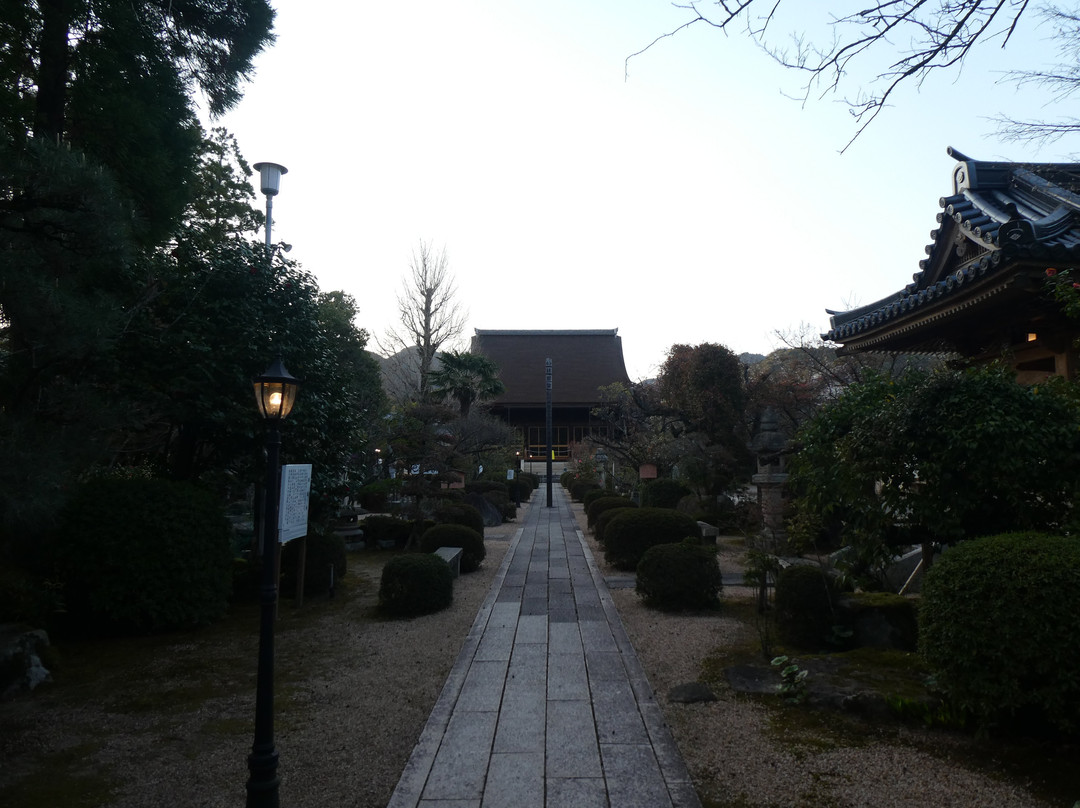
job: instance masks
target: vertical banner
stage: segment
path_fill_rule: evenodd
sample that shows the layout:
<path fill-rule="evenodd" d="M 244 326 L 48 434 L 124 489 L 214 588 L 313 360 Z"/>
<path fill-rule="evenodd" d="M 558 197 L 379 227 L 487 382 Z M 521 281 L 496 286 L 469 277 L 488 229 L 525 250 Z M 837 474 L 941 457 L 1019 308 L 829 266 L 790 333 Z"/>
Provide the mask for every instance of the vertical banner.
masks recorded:
<path fill-rule="evenodd" d="M 281 466 L 281 481 L 278 535 L 279 542 L 284 543 L 296 538 L 306 536 L 308 528 L 308 510 L 312 468 L 312 464 L 293 464 Z"/>

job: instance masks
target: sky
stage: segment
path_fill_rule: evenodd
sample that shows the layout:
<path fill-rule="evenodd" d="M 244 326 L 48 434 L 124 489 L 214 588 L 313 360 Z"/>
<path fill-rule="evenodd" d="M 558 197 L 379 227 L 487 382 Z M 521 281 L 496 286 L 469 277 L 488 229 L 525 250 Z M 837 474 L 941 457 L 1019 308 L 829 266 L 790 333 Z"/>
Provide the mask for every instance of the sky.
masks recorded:
<path fill-rule="evenodd" d="M 673 344 L 721 343 L 736 353 L 766 353 L 782 345 L 776 334 L 828 330 L 827 309 L 844 310 L 885 297 L 911 281 L 935 225 L 939 198 L 952 193 L 950 146 L 981 160 L 1065 160 L 1067 143 L 1042 147 L 1001 142 L 994 134 L 993 114 L 1047 116 L 1046 99 L 999 82 L 1001 70 L 1054 57 L 1036 18 L 1006 50 L 984 48 L 959 71 L 905 90 L 846 151 L 856 128 L 846 106 L 832 97 L 799 103 L 800 77 L 778 66 L 746 38 L 696 25 L 625 61 L 688 16 L 666 0 L 413 0 L 407 4 L 368 0 L 334 5 L 332 14 L 309 0 L 275 0 L 277 42 L 259 58 L 242 102 L 217 122 L 235 135 L 246 160 L 278 162 L 288 169 L 273 205 L 273 239 L 294 245 L 290 255 L 316 276 L 323 291 L 344 290 L 359 302 L 358 325 L 379 337 L 397 322 L 397 300 L 421 242 L 444 251 L 468 322 L 459 348 L 466 348 L 474 329 L 619 329 L 630 379 L 653 377 Z M 822 32 L 795 18 L 780 21 L 800 31 Z"/>

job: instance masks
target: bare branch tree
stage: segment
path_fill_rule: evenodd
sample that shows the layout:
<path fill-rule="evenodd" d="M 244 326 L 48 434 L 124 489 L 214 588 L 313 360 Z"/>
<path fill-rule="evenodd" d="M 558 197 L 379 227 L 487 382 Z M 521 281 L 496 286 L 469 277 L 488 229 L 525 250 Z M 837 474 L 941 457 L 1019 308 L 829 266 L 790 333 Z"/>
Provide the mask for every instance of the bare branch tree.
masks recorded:
<path fill-rule="evenodd" d="M 456 290 L 448 265 L 447 251 L 434 252 L 430 243 L 421 242 L 410 263 L 410 272 L 403 282 L 403 288 L 397 299 L 401 325 L 389 329 L 383 339 L 378 341 L 379 348 L 390 359 L 385 365 L 390 391 L 426 403 L 430 395 L 430 374 L 436 353 L 461 335 L 464 329 L 465 315 L 455 298 Z"/>
<path fill-rule="evenodd" d="M 890 102 L 897 89 L 907 81 L 919 85 L 938 70 L 959 67 L 977 44 L 996 42 L 1004 49 L 1023 19 L 1032 17 L 1031 0 L 881 0 L 857 12 L 835 15 L 822 8 L 833 30 L 833 39 L 825 46 L 791 34 L 789 46 L 776 45 L 772 36 L 783 0 L 717 0 L 707 3 L 673 4 L 689 12 L 692 18 L 671 31 L 657 37 L 644 48 L 628 57 L 626 62 L 698 22 L 727 32 L 737 27 L 781 65 L 806 74 L 800 100 L 839 93 L 855 71 L 883 52 L 892 53 L 884 66 L 870 67 L 870 76 L 854 98 L 845 98 L 857 129 L 843 150 L 849 147 Z M 1063 52 L 1075 56 L 1080 47 L 1080 16 L 1046 4 L 1041 13 L 1057 24 Z M 1018 73 L 1013 78 L 1031 81 L 1043 80 L 1053 87 L 1074 89 L 1080 79 L 1075 60 L 1066 58 L 1064 77 L 1056 73 Z M 702 12 L 704 5 L 715 6 L 715 11 Z"/>

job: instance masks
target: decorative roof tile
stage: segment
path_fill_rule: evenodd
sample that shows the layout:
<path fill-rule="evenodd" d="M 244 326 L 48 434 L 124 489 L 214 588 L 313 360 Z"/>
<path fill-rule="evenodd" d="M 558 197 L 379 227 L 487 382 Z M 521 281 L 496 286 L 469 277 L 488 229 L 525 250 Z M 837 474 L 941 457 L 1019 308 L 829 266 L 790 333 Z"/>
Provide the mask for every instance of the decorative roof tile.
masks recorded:
<path fill-rule="evenodd" d="M 960 159 L 953 170 L 954 193 L 939 199 L 938 227 L 931 231 L 931 241 L 911 283 L 892 295 L 852 311 L 829 311 L 831 328 L 822 338 L 840 344 L 871 339 L 876 331 L 894 330 L 901 321 L 922 319 L 977 292 L 975 288 L 994 283 L 995 276 L 1024 264 L 1080 263 L 1080 164 L 1025 164 L 975 161 L 951 149 L 949 154 Z"/>

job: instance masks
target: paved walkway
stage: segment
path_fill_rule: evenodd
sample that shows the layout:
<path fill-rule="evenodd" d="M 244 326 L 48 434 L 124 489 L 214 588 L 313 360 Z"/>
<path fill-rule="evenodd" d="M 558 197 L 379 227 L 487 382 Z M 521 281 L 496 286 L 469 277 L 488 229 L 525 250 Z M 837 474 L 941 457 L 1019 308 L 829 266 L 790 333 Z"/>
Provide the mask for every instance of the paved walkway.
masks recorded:
<path fill-rule="evenodd" d="M 546 487 L 535 493 L 426 726 L 387 808 L 700 808 L 700 804 L 603 579 L 577 525 L 562 487 L 555 485 L 552 508 L 546 508 Z"/>

